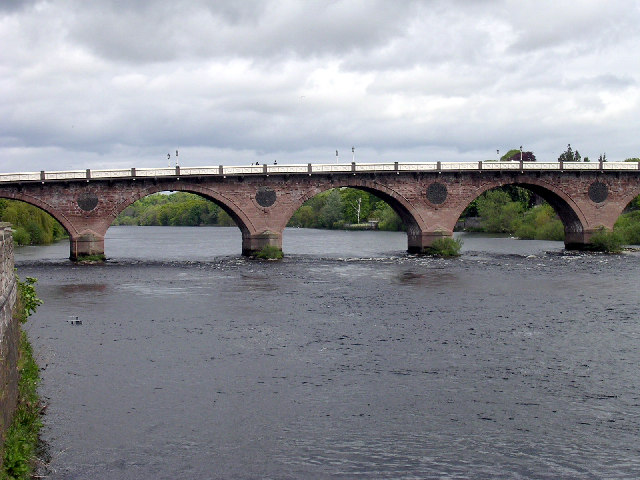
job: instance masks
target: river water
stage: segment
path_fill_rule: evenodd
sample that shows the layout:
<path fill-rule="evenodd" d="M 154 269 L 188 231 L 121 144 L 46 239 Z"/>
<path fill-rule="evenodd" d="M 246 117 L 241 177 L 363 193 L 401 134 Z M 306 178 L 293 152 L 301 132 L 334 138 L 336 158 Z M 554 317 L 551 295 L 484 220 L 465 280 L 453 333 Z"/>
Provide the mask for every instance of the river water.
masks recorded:
<path fill-rule="evenodd" d="M 236 228 L 111 227 L 106 240 L 107 265 L 78 266 L 66 261 L 69 243 L 16 249 L 18 274 L 38 277 L 38 294 L 45 302 L 26 325 L 43 371 L 42 393 L 48 403 L 44 434 L 51 456 L 48 479 L 315 479 L 546 478 L 563 479 L 640 478 L 640 323 L 639 318 L 640 254 L 598 255 L 563 253 L 563 244 L 465 235 L 464 256 L 454 260 L 405 255 L 406 237 L 403 233 L 285 230 L 283 262 L 254 261 L 240 257 L 241 236 Z"/>

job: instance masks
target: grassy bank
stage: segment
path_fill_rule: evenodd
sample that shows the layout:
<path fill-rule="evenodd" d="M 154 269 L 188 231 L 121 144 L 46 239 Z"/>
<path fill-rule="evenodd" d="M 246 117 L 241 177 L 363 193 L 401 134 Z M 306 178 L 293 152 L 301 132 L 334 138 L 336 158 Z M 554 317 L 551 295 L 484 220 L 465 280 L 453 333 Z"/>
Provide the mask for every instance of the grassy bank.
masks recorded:
<path fill-rule="evenodd" d="M 2 453 L 3 462 L 0 476 L 1 480 L 30 479 L 36 463 L 39 444 L 39 432 L 42 426 L 41 416 L 43 408 L 38 395 L 37 388 L 40 380 L 39 368 L 34 359 L 32 348 L 28 340 L 26 332 L 22 329 L 19 346 L 18 371 L 19 375 L 18 386 L 18 402 L 12 423 L 7 432 Z M 37 298 L 34 287 L 35 279 L 28 278 L 23 282 L 19 282 L 19 296 L 15 315 L 22 325 L 28 318 L 42 302 Z"/>

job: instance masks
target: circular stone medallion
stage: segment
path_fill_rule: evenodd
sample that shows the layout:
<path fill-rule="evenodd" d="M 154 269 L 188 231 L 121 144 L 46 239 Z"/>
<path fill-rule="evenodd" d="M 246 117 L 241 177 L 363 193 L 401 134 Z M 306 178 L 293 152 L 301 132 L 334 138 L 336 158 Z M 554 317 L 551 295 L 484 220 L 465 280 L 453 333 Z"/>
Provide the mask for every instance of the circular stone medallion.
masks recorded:
<path fill-rule="evenodd" d="M 438 205 L 444 203 L 447 197 L 447 193 L 448 193 L 446 185 L 438 182 L 434 182 L 428 186 L 426 194 L 428 200 L 432 203 Z"/>
<path fill-rule="evenodd" d="M 99 200 L 96 194 L 91 192 L 84 192 L 79 195 L 77 199 L 77 203 L 80 208 L 84 211 L 88 212 L 94 209 L 97 205 Z"/>
<path fill-rule="evenodd" d="M 256 201 L 260 206 L 265 207 L 270 207 L 275 203 L 276 199 L 276 192 L 268 187 L 261 187 L 256 194 Z"/>
<path fill-rule="evenodd" d="M 607 185 L 601 182 L 595 182 L 590 185 L 588 192 L 588 195 L 591 200 L 596 203 L 600 203 L 605 201 L 608 196 L 608 190 Z"/>

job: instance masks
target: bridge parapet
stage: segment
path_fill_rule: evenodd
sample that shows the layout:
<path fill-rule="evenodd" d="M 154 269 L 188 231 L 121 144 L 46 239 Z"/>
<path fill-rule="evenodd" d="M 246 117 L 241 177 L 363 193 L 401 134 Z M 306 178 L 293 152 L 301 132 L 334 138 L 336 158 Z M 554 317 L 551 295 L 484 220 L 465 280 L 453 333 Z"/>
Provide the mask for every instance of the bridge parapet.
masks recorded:
<path fill-rule="evenodd" d="M 368 173 L 409 172 L 446 172 L 547 171 L 583 171 L 587 172 L 600 171 L 640 171 L 640 162 L 500 162 L 482 161 L 480 162 L 405 162 L 383 163 L 313 164 L 224 166 L 177 167 L 80 170 L 0 173 L 0 182 L 6 183 L 59 181 L 75 181 L 121 179 L 140 177 L 150 177 L 154 178 L 180 176 L 184 177 L 203 176 L 231 176 L 277 174 L 288 175 L 305 174 L 309 175 L 320 174 Z"/>

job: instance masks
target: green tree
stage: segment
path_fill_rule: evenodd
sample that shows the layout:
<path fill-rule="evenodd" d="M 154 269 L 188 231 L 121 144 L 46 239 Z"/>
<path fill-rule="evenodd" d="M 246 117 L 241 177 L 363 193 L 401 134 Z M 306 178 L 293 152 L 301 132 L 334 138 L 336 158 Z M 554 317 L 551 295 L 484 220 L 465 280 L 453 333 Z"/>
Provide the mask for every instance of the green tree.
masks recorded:
<path fill-rule="evenodd" d="M 572 149 L 570 144 L 568 144 L 568 146 L 567 150 L 560 155 L 558 159 L 558 161 L 567 162 L 578 162 L 581 160 L 581 156 L 577 150 L 574 152 Z"/>
<path fill-rule="evenodd" d="M 353 224 L 358 224 L 367 219 L 370 213 L 370 196 L 368 193 L 361 190 L 350 188 L 342 188 L 340 192 L 344 209 L 343 215 L 346 222 Z"/>
<path fill-rule="evenodd" d="M 482 221 L 483 228 L 488 232 L 509 233 L 515 233 L 516 222 L 523 213 L 524 207 L 521 203 L 512 201 L 508 193 L 503 190 L 489 190 L 477 200 L 477 209 Z"/>
<path fill-rule="evenodd" d="M 404 224 L 400 216 L 387 204 L 385 203 L 378 208 L 377 208 L 372 216 L 379 221 L 378 228 L 385 231 L 398 231 L 405 230 Z"/>
<path fill-rule="evenodd" d="M 515 222 L 515 235 L 522 239 L 555 240 L 564 240 L 564 227 L 553 208 L 548 203 L 544 203 L 525 212 L 523 217 Z"/>
<path fill-rule="evenodd" d="M 44 211 L 34 206 L 21 201 L 2 199 L 0 201 L 0 221 L 10 222 L 14 230 L 14 240 L 18 245 L 37 244 L 47 244 L 67 236 L 65 229 L 50 215 Z"/>
<path fill-rule="evenodd" d="M 512 159 L 515 155 L 518 155 L 519 157 L 520 151 L 519 149 L 511 149 L 500 158 L 500 161 L 508 161 Z"/>
<path fill-rule="evenodd" d="M 338 190 L 332 188 L 326 198 L 326 202 L 320 211 L 320 225 L 324 228 L 339 228 L 344 225 L 343 210 L 343 203 L 342 198 Z"/>
<path fill-rule="evenodd" d="M 123 210 L 113 223 L 115 225 L 160 225 L 183 226 L 214 225 L 230 226 L 235 224 L 231 218 L 216 203 L 197 195 L 185 192 L 177 192 L 172 194 L 153 194 L 136 201 Z"/>
<path fill-rule="evenodd" d="M 316 227 L 316 221 L 317 217 L 316 214 L 311 206 L 305 204 L 298 209 L 294 214 L 287 225 L 294 227 L 311 228 Z"/>
<path fill-rule="evenodd" d="M 520 161 L 521 159 L 525 162 L 535 162 L 536 158 L 532 151 L 522 151 L 519 149 L 510 149 L 506 154 L 501 157 L 500 161 Z"/>

